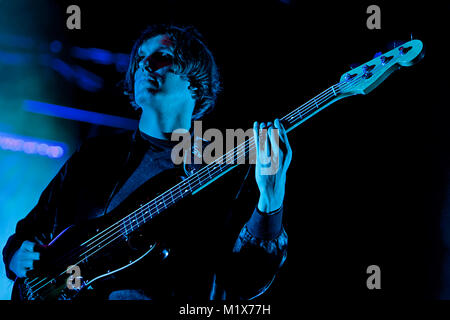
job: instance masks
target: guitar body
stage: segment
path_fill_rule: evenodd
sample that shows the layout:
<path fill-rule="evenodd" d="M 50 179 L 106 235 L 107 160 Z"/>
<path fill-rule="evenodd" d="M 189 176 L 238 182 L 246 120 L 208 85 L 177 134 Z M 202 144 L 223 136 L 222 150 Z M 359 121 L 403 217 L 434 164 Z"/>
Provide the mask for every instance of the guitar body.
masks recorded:
<path fill-rule="evenodd" d="M 108 246 L 108 250 L 99 250 L 90 257 L 81 256 L 76 254 L 65 259 L 61 259 L 68 252 L 77 252 L 82 251 L 94 252 L 105 243 L 100 243 L 97 247 L 93 247 L 90 251 L 84 246 L 80 245 L 80 239 L 88 239 L 95 235 L 98 230 L 102 230 L 107 219 L 99 218 L 86 225 L 74 226 L 69 227 L 59 235 L 56 240 L 49 245 L 41 249 L 41 259 L 36 271 L 30 277 L 16 280 L 13 289 L 12 300 L 44 300 L 73 299 L 89 287 L 95 281 L 109 276 L 132 266 L 154 250 L 156 246 L 156 241 L 145 239 L 142 234 L 137 232 L 126 239 L 117 240 L 112 246 Z M 69 277 L 75 269 L 71 267 L 76 265 L 79 269 L 79 282 Z M 45 285 L 43 289 L 39 290 L 39 295 L 33 293 L 33 288 L 37 289 Z M 78 272 L 73 275 L 77 278 Z M 138 241 L 140 245 L 135 245 Z"/>
<path fill-rule="evenodd" d="M 180 178 L 180 172 L 176 170 L 168 170 L 151 179 L 128 197 L 123 203 L 106 215 L 98 218 L 92 219 L 78 225 L 70 225 L 62 231 L 48 244 L 35 249 L 40 252 L 40 260 L 35 263 L 34 270 L 28 272 L 27 278 L 18 278 L 14 284 L 11 298 L 16 301 L 31 300 L 62 300 L 82 298 L 86 291 L 94 288 L 99 280 L 105 281 L 119 273 L 145 260 L 147 264 L 159 263 L 166 258 L 170 250 L 161 234 L 165 231 L 160 227 L 169 219 L 173 219 L 170 208 L 165 216 L 153 219 L 152 223 L 130 232 L 131 225 L 127 224 L 129 234 L 124 234 L 124 226 L 117 223 L 138 203 L 142 203 L 157 195 L 156 189 L 160 190 L 161 186 L 169 185 Z"/>

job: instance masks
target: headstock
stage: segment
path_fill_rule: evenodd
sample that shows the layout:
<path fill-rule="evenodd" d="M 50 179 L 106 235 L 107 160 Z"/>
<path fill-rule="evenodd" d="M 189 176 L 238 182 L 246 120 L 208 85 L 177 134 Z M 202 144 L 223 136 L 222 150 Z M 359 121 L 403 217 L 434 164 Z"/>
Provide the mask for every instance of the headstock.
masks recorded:
<path fill-rule="evenodd" d="M 373 59 L 366 63 L 342 75 L 338 86 L 342 95 L 346 96 L 358 94 L 367 94 L 375 88 L 394 71 L 402 67 L 410 66 L 416 63 L 422 59 L 424 55 L 423 50 L 423 43 L 419 40 L 412 40 L 405 43 L 401 46 L 394 49 Z"/>

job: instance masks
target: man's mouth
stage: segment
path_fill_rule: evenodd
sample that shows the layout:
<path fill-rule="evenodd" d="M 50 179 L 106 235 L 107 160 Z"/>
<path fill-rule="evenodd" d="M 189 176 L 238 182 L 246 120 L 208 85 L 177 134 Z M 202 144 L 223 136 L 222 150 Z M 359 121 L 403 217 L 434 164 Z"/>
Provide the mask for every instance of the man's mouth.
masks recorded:
<path fill-rule="evenodd" d="M 142 82 L 140 81 L 150 84 L 151 90 L 154 90 L 159 89 L 160 85 L 159 81 L 155 78 L 150 76 L 143 76 L 137 81 Z"/>
<path fill-rule="evenodd" d="M 139 74 L 137 78 L 137 82 L 141 82 L 142 81 L 147 83 L 150 84 L 151 88 L 151 90 L 155 90 L 159 89 L 161 85 L 161 81 L 158 77 L 158 75 L 151 74 L 146 72 L 142 72 L 144 73 Z"/>

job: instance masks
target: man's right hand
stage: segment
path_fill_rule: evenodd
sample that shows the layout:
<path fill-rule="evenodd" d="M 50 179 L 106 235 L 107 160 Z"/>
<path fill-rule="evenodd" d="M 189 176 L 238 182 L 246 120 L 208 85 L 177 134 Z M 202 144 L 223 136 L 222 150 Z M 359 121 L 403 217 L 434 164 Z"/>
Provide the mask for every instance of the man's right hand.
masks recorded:
<path fill-rule="evenodd" d="M 29 241 L 25 240 L 17 251 L 13 255 L 9 265 L 9 269 L 15 273 L 19 277 L 26 277 L 26 273 L 31 270 L 33 270 L 33 262 L 40 259 L 40 253 L 34 251 L 36 243 Z"/>

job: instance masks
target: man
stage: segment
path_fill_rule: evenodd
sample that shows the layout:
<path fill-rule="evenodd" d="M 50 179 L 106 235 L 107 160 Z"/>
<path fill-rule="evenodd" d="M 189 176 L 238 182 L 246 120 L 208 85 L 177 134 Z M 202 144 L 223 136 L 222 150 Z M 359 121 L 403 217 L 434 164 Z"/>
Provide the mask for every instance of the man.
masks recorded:
<path fill-rule="evenodd" d="M 213 108 L 220 88 L 217 68 L 213 57 L 196 30 L 190 27 L 156 25 L 148 28 L 135 43 L 125 81 L 125 92 L 129 95 L 132 106 L 141 111 L 139 128 L 131 134 L 121 134 L 114 137 L 91 139 L 75 152 L 44 191 L 36 207 L 17 225 L 16 232 L 9 240 L 3 251 L 8 278 L 25 277 L 40 258 L 36 246 L 50 241 L 67 226 L 84 222 L 110 213 L 133 194 L 144 193 L 149 185 L 157 185 L 162 173 L 178 169 L 171 159 L 171 150 L 177 144 L 169 139 L 175 129 L 191 130 L 192 121 L 199 119 Z M 217 184 L 193 197 L 179 208 L 184 213 L 172 215 L 158 226 L 158 235 L 168 247 L 164 252 L 169 255 L 162 263 L 149 266 L 145 261 L 112 277 L 97 289 L 95 297 L 103 299 L 158 299 L 172 297 L 187 299 L 215 299 L 238 298 L 249 299 L 260 295 L 267 289 L 286 256 L 288 238 L 281 224 L 287 171 L 292 155 L 285 130 L 277 119 L 274 123 L 255 123 L 254 130 L 268 128 L 264 145 L 257 144 L 255 178 L 259 191 L 258 204 L 251 198 L 252 182 L 245 178 L 249 170 L 243 165 L 236 175 L 241 182 L 230 187 Z M 278 157 L 278 170 L 272 175 L 262 175 L 261 153 L 270 151 Z M 274 128 L 279 130 L 280 148 L 274 142 Z M 189 175 L 188 164 L 184 164 L 184 172 Z"/>

